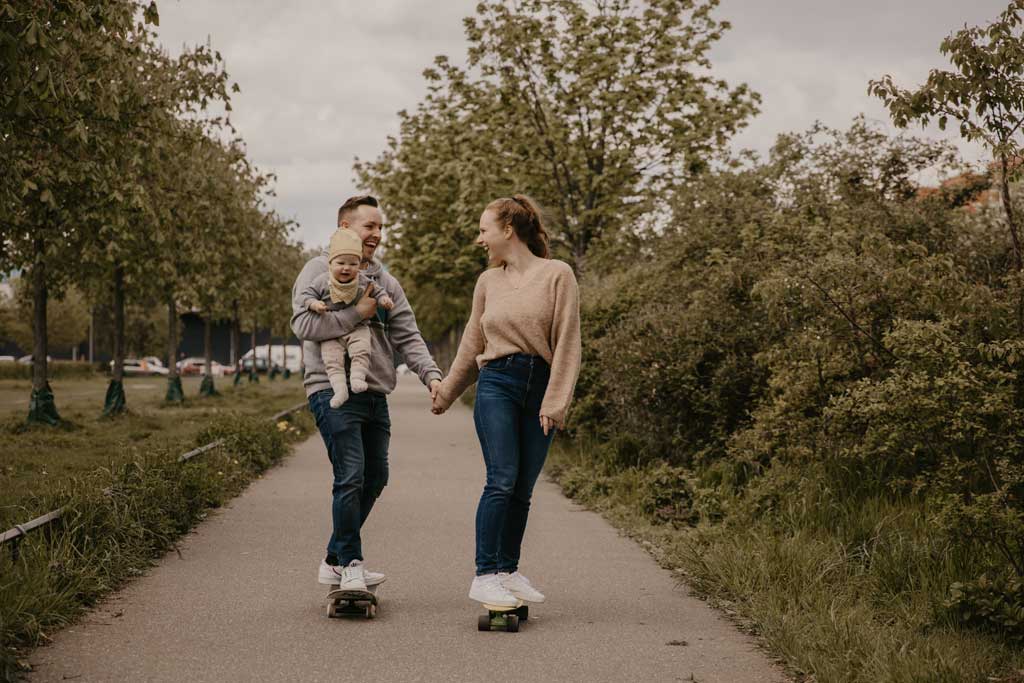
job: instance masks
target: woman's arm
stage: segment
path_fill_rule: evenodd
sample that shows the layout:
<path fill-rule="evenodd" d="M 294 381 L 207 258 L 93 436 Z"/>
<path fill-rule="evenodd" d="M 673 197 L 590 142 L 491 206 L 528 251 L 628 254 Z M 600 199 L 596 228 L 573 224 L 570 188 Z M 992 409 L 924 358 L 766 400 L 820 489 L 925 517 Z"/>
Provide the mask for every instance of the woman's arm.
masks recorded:
<path fill-rule="evenodd" d="M 552 357 L 550 378 L 540 411 L 541 417 L 547 417 L 560 427 L 564 425 L 579 374 L 581 357 L 581 340 L 578 284 L 571 268 L 567 265 L 556 278 L 555 297 L 551 337 Z"/>
<path fill-rule="evenodd" d="M 483 279 L 488 275 L 486 270 L 478 279 L 475 286 L 471 314 L 466 326 L 454 361 L 448 375 L 442 382 L 438 390 L 439 397 L 449 405 L 453 402 L 470 386 L 477 380 L 479 370 L 476 359 L 484 350 L 485 342 L 480 323 L 486 305 L 486 287 Z"/>

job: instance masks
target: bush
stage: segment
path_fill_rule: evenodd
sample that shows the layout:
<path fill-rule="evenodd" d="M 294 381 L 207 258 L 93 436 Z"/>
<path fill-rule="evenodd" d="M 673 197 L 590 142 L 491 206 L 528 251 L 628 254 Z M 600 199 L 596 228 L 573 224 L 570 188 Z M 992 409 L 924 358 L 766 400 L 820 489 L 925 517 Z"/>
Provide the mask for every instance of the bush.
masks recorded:
<path fill-rule="evenodd" d="M 96 364 L 92 364 L 82 361 L 67 361 L 56 360 L 48 362 L 48 379 L 65 379 L 94 377 L 99 372 Z M 33 376 L 33 365 L 13 362 L 0 362 L 0 379 L 17 380 L 31 380 Z"/>

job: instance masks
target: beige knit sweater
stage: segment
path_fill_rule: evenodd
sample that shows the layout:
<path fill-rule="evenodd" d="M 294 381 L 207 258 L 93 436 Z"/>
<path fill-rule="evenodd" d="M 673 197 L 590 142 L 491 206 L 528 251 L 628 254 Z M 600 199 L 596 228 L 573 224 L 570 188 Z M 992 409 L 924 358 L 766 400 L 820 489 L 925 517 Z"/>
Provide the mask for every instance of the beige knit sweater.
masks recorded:
<path fill-rule="evenodd" d="M 479 370 L 487 361 L 518 353 L 540 356 L 552 367 L 540 414 L 549 417 L 558 425 L 564 424 L 579 374 L 581 353 L 578 285 L 571 267 L 563 261 L 553 259 L 537 266 L 517 287 L 504 268 L 489 269 L 481 274 L 475 286 L 471 315 L 449 374 L 440 387 L 441 397 L 452 403 L 477 379 Z"/>

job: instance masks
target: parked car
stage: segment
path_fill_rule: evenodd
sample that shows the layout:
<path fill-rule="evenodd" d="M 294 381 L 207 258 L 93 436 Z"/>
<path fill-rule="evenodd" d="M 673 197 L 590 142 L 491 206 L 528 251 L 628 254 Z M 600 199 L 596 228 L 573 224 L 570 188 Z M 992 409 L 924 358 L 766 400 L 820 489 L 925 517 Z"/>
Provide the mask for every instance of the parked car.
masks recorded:
<path fill-rule="evenodd" d="M 190 357 L 176 363 L 180 376 L 201 375 L 205 375 L 205 359 L 201 357 Z M 225 367 L 216 361 L 212 361 L 211 366 L 212 376 L 217 377 L 223 376 L 230 373 L 225 372 Z"/>
<path fill-rule="evenodd" d="M 10 355 L 0 355 L 0 362 L 16 362 L 16 358 L 14 356 Z"/>
<path fill-rule="evenodd" d="M 28 365 L 32 363 L 33 358 L 31 354 L 20 357 L 17 362 L 21 364 Z M 47 354 L 47 363 L 52 362 L 52 357 Z"/>
<path fill-rule="evenodd" d="M 140 359 L 134 358 L 126 358 L 124 361 L 124 374 L 128 376 L 166 376 L 169 370 L 161 365 L 155 365 L 149 362 L 147 358 Z M 114 362 L 112 359 L 109 364 L 112 372 L 114 366 Z"/>

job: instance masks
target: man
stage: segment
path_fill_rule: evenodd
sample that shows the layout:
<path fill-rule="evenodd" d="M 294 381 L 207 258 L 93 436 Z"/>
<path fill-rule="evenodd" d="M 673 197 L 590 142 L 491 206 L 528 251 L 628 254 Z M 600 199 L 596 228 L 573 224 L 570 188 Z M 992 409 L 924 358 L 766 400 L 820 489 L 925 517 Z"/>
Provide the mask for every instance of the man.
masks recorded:
<path fill-rule="evenodd" d="M 320 314 L 307 310 L 302 291 L 319 275 L 329 270 L 326 253 L 307 261 L 294 284 L 292 330 L 303 343 L 305 363 L 304 387 L 333 468 L 332 505 L 333 531 L 317 578 L 321 584 L 340 584 L 342 589 L 361 590 L 384 581 L 384 575 L 364 569 L 360 530 L 388 479 L 388 450 L 391 427 L 386 397 L 396 386 L 395 352 L 433 393 L 443 376 L 430 356 L 402 287 L 373 257 L 382 237 L 382 218 L 377 199 L 366 195 L 347 199 L 338 210 L 337 227 L 352 229 L 362 241 L 362 272 L 374 285 L 354 305 Z M 333 395 L 321 355 L 320 342 L 348 335 L 364 319 L 371 325 L 371 346 L 366 392 L 350 394 L 350 398 L 337 409 L 328 405 Z M 380 287 L 395 303 L 391 311 L 379 310 L 372 290 Z"/>

